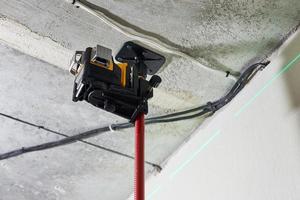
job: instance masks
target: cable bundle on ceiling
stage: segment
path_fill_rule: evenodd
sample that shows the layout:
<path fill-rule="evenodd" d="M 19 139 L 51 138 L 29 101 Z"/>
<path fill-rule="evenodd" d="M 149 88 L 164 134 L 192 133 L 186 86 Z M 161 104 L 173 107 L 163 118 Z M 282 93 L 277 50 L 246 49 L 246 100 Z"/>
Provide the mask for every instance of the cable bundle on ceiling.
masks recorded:
<path fill-rule="evenodd" d="M 223 97 L 215 101 L 209 102 L 207 104 L 199 106 L 195 108 L 189 109 L 182 111 L 164 115 L 153 117 L 147 118 L 145 121 L 146 124 L 168 123 L 186 120 L 206 115 L 207 114 L 212 114 L 223 107 L 231 101 L 245 86 L 253 77 L 257 72 L 267 66 L 271 62 L 267 61 L 268 62 L 254 64 L 249 67 L 244 71 L 228 93 Z M 6 153 L 0 154 L 0 160 L 9 159 L 7 158 L 15 157 L 27 153 L 31 152 L 44 150 L 64 145 L 73 143 L 78 141 L 86 143 L 92 145 L 88 142 L 83 140 L 89 138 L 108 131 L 120 130 L 128 128 L 133 127 L 133 124 L 128 122 L 128 123 L 113 124 L 109 126 L 99 128 L 88 131 L 71 136 L 69 136 L 60 133 L 59 135 L 64 136 L 65 138 L 55 141 L 27 147 L 23 147 Z M 5 116 L 5 113 L 0 115 Z M 45 128 L 43 127 L 37 127 L 40 128 Z"/>

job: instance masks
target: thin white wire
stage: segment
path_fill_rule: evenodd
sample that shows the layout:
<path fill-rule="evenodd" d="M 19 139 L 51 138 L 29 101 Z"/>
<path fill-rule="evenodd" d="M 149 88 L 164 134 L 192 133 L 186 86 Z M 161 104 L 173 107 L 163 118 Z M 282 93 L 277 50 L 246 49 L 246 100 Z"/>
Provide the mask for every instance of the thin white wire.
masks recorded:
<path fill-rule="evenodd" d="M 110 127 L 109 128 L 111 132 L 115 132 L 116 131 L 112 128 L 112 124 L 108 126 Z"/>
<path fill-rule="evenodd" d="M 130 38 L 141 42 L 151 47 L 167 54 L 170 54 L 174 56 L 178 56 L 186 59 L 191 61 L 195 64 L 199 66 L 208 70 L 217 72 L 222 73 L 222 71 L 215 69 L 210 68 L 205 66 L 199 62 L 199 61 L 192 57 L 186 54 L 171 46 L 160 41 L 156 38 L 137 32 L 134 30 L 128 27 L 124 26 L 116 21 L 110 18 L 103 13 L 88 6 L 78 1 L 76 1 L 74 5 L 80 7 L 98 18 L 104 23 L 117 31 Z M 228 78 L 230 78 L 235 81 L 238 79 L 233 75 L 229 74 Z"/>

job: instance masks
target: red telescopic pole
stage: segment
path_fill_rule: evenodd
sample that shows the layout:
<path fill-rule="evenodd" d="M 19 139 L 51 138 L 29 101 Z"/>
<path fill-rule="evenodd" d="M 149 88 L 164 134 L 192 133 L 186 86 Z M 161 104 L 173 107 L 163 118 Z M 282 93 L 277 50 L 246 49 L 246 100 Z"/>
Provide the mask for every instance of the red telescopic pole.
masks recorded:
<path fill-rule="evenodd" d="M 135 122 L 135 183 L 134 194 L 135 200 L 144 200 L 145 198 L 144 173 L 144 113 L 141 113 L 137 118 Z"/>

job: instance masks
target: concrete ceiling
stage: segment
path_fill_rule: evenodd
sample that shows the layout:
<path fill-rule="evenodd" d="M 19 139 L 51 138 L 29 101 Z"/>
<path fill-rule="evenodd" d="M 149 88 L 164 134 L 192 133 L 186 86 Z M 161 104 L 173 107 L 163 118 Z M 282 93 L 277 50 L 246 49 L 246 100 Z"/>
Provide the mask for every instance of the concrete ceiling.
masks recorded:
<path fill-rule="evenodd" d="M 236 1 L 186 0 L 146 1 L 131 0 L 127 1 L 109 1 L 91 0 L 105 15 L 138 32 L 156 38 L 161 42 L 195 58 L 200 64 L 185 58 L 166 54 L 169 62 L 159 74 L 163 79 L 162 85 L 155 92 L 155 96 L 150 102 L 150 115 L 157 115 L 196 106 L 218 98 L 225 94 L 235 81 L 225 76 L 225 71 L 231 71 L 234 76 L 249 64 L 269 56 L 299 24 L 300 16 L 300 4 L 298 0 Z M 112 48 L 115 54 L 124 42 L 132 39 L 116 31 L 94 16 L 64 0 L 43 1 L 39 0 L 12 0 L 0 2 L 0 73 L 1 83 L 0 112 L 70 135 L 124 120 L 97 109 L 85 103 L 72 103 L 71 97 L 73 78 L 67 71 L 69 60 L 75 50 L 82 50 L 89 46 L 100 44 Z M 81 199 L 126 199 L 132 191 L 133 179 L 133 160 L 81 143 L 77 143 L 68 146 L 30 154 L 0 162 L 0 199 Z M 146 151 L 146 160 L 160 165 L 187 139 L 203 120 L 203 118 L 169 124 L 151 125 L 147 126 Z M 26 146 L 59 139 L 57 135 L 25 125 L 7 118 L 1 117 L 1 128 L 0 151 L 5 152 L 21 146 Z M 87 141 L 133 156 L 133 129 L 106 133 Z M 155 171 L 151 165 L 147 165 L 147 176 Z"/>

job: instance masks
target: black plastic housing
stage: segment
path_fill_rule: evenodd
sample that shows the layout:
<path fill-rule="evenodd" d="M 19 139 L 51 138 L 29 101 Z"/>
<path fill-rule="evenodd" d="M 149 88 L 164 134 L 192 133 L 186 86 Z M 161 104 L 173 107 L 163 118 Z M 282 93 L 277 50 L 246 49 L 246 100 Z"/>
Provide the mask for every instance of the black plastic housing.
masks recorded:
<path fill-rule="evenodd" d="M 126 62 L 128 65 L 126 69 L 126 86 L 121 86 L 121 71 L 117 64 L 113 62 L 113 70 L 97 66 L 91 62 L 91 54 L 93 49 L 89 47 L 83 53 L 80 62 L 80 67 L 83 67 L 76 76 L 74 83 L 73 96 L 73 101 L 86 101 L 97 107 L 130 120 L 133 123 L 140 112 L 147 114 L 148 112 L 148 99 L 153 97 L 153 87 L 157 87 L 161 80 L 158 76 L 154 75 L 150 82 L 146 80 L 146 75 L 149 71 L 147 66 L 151 66 L 150 65 L 145 64 L 144 59 L 150 59 L 150 56 L 146 57 L 143 55 L 150 55 L 150 50 L 135 46 L 127 52 L 122 48 L 118 55 L 122 55 L 123 61 L 121 62 Z M 164 57 L 159 56 L 154 57 L 161 63 Z M 124 56 L 122 52 L 129 56 L 134 56 L 134 59 Z M 157 61 L 152 61 L 151 65 L 152 67 Z M 157 66 L 154 70 L 158 70 Z M 147 52 L 146 54 L 142 52 Z"/>

